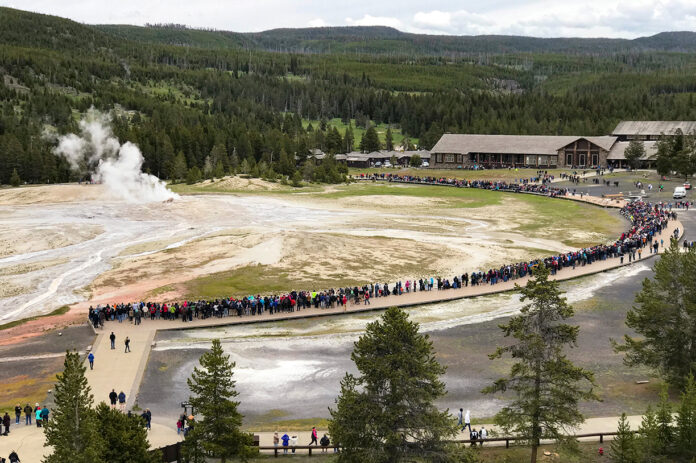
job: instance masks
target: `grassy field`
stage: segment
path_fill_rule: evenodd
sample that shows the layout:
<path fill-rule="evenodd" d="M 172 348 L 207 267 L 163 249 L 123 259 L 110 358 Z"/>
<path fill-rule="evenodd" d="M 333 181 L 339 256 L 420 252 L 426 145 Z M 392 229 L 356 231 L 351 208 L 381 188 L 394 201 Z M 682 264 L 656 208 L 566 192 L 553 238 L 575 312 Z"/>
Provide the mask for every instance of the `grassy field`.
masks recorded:
<path fill-rule="evenodd" d="M 62 315 L 69 311 L 69 306 L 65 305 L 47 314 L 41 315 L 36 316 L 14 321 L 1 325 L 0 326 L 0 330 L 4 330 L 9 329 L 40 318 Z"/>
<path fill-rule="evenodd" d="M 318 275 L 314 278 L 304 280 L 290 279 L 286 272 L 263 265 L 251 265 L 228 271 L 217 273 L 195 279 L 185 283 L 186 297 L 192 299 L 202 298 L 206 299 L 229 296 L 243 296 L 251 294 L 263 294 L 283 292 L 296 288 L 323 288 L 362 285 L 363 281 L 324 279 Z"/>

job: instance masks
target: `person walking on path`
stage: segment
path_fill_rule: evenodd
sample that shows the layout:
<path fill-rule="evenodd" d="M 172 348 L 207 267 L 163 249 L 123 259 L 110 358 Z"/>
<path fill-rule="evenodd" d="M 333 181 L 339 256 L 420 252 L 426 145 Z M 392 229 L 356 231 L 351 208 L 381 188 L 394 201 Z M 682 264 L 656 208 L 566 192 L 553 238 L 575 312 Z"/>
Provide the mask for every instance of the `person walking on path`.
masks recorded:
<path fill-rule="evenodd" d="M 472 431 L 470 421 L 470 412 L 471 411 L 467 410 L 464 419 L 464 424 L 462 428 L 462 431 L 466 428 L 468 427 L 470 434 Z"/>
<path fill-rule="evenodd" d="M 38 403 L 36 406 L 34 410 L 35 415 L 35 419 L 37 427 L 42 427 L 41 418 L 41 409 Z"/>
<path fill-rule="evenodd" d="M 113 390 L 109 393 L 109 398 L 112 410 L 113 409 L 116 407 L 116 406 L 118 395 L 119 394 L 115 393 L 115 389 L 111 389 Z"/>
<path fill-rule="evenodd" d="M 119 406 L 120 410 L 123 411 L 125 410 L 126 396 L 124 392 L 122 391 L 118 394 L 118 398 Z"/>
<path fill-rule="evenodd" d="M 112 331 L 109 337 L 110 339 L 111 345 L 111 349 L 114 350 L 115 348 L 115 341 L 116 337 L 113 331 Z"/>
<path fill-rule="evenodd" d="M 91 351 L 90 354 L 88 356 L 89 366 L 90 364 L 90 370 L 93 370 L 94 360 L 94 355 Z"/>
<path fill-rule="evenodd" d="M 31 406 L 27 403 L 24 408 L 25 418 L 25 425 L 30 425 L 32 424 L 32 420 L 33 410 Z"/>
<path fill-rule="evenodd" d="M 10 463 L 20 463 L 20 459 L 19 459 L 18 455 L 14 449 L 9 455 L 8 457 Z"/>
<path fill-rule="evenodd" d="M 44 426 L 48 423 L 49 415 L 49 411 L 48 407 L 44 405 L 40 413 L 41 415 L 41 419 L 42 423 Z"/>
<path fill-rule="evenodd" d="M 462 426 L 461 430 L 463 431 L 464 429 L 463 421 L 464 417 L 464 413 L 462 408 L 460 408 L 458 414 L 458 419 L 457 426 Z"/>
<path fill-rule="evenodd" d="M 4 434 L 2 434 L 6 436 L 9 435 L 11 422 L 11 418 L 9 414 L 6 412 L 5 413 L 2 420 L 4 427 Z"/>
<path fill-rule="evenodd" d="M 129 337 L 126 337 L 125 342 L 124 340 L 125 346 L 125 353 L 129 353 L 130 351 L 130 341 Z"/>
<path fill-rule="evenodd" d="M 15 424 L 20 424 L 20 420 L 22 411 L 22 408 L 19 403 L 15 407 Z"/>
<path fill-rule="evenodd" d="M 311 433 L 311 441 L 309 445 L 311 446 L 313 444 L 318 446 L 317 433 L 316 429 L 317 428 L 313 427 Z"/>

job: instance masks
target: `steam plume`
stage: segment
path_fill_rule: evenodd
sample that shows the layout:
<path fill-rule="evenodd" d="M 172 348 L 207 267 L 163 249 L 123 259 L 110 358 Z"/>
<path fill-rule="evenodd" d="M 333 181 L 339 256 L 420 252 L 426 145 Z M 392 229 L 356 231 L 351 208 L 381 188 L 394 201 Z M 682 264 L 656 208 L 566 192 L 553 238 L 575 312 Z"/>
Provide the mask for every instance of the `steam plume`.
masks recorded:
<path fill-rule="evenodd" d="M 110 116 L 91 108 L 80 124 L 80 135 L 70 134 L 58 138 L 58 145 L 53 149 L 54 154 L 64 157 L 75 171 L 91 174 L 92 180 L 104 184 L 112 195 L 129 202 L 143 202 L 162 201 L 178 198 L 178 195 L 170 191 L 164 182 L 155 176 L 142 172 L 143 157 L 139 148 L 129 141 L 121 145 L 112 132 L 110 126 Z"/>

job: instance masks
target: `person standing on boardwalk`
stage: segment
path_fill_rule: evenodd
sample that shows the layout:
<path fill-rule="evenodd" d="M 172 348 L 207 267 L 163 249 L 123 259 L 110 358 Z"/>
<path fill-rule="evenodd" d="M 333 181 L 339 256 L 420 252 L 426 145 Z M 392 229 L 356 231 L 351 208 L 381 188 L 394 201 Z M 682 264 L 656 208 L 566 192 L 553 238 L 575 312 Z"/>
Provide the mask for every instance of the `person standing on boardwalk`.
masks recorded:
<path fill-rule="evenodd" d="M 466 428 L 468 427 L 470 434 L 472 430 L 470 422 L 470 412 L 471 411 L 467 410 L 464 419 L 464 424 L 462 428 L 462 431 Z"/>
<path fill-rule="evenodd" d="M 114 350 L 115 348 L 115 341 L 116 337 L 113 331 L 112 331 L 110 335 L 111 349 Z"/>
<path fill-rule="evenodd" d="M 318 445 L 317 434 L 316 428 L 314 427 L 313 426 L 311 433 L 311 441 L 309 445 L 311 446 L 312 444 L 317 445 Z"/>
<path fill-rule="evenodd" d="M 91 351 L 90 354 L 88 356 L 89 366 L 90 364 L 90 370 L 93 370 L 94 360 L 94 355 Z"/>
<path fill-rule="evenodd" d="M 109 398 L 112 410 L 113 409 L 117 406 L 116 405 L 118 396 L 116 392 L 115 394 L 115 389 L 112 389 L 111 393 L 109 394 Z"/>
<path fill-rule="evenodd" d="M 458 420 L 457 424 L 458 426 L 462 426 L 461 430 L 463 431 L 464 429 L 463 423 L 464 415 L 463 410 L 464 409 L 460 408 L 458 414 Z"/>
<path fill-rule="evenodd" d="M 24 408 L 25 418 L 25 425 L 30 425 L 32 424 L 32 420 L 33 410 L 31 406 L 27 403 Z"/>
<path fill-rule="evenodd" d="M 118 398 L 119 406 L 120 410 L 123 411 L 125 410 L 126 396 L 124 392 L 122 391 L 118 394 Z"/>
<path fill-rule="evenodd" d="M 130 340 L 127 336 L 124 342 L 125 346 L 125 353 L 129 353 L 130 351 Z"/>

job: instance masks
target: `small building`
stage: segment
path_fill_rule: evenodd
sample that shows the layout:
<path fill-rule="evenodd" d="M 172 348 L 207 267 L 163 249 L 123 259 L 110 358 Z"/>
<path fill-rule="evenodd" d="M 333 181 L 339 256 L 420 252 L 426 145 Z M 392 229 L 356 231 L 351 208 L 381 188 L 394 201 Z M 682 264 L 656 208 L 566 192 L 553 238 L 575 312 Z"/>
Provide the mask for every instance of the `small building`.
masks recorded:
<path fill-rule="evenodd" d="M 618 141 L 629 141 L 635 139 L 646 141 L 657 141 L 662 135 L 669 136 L 673 136 L 677 134 L 679 129 L 684 134 L 696 133 L 696 121 L 620 121 L 611 135 L 617 137 Z"/>
<path fill-rule="evenodd" d="M 478 167 L 491 168 L 524 167 L 547 168 L 563 167 L 574 168 L 590 168 L 607 165 L 607 157 L 616 140 L 613 136 L 584 137 L 578 136 L 507 135 L 456 134 L 444 134 L 430 152 L 430 168 L 474 168 Z"/>

